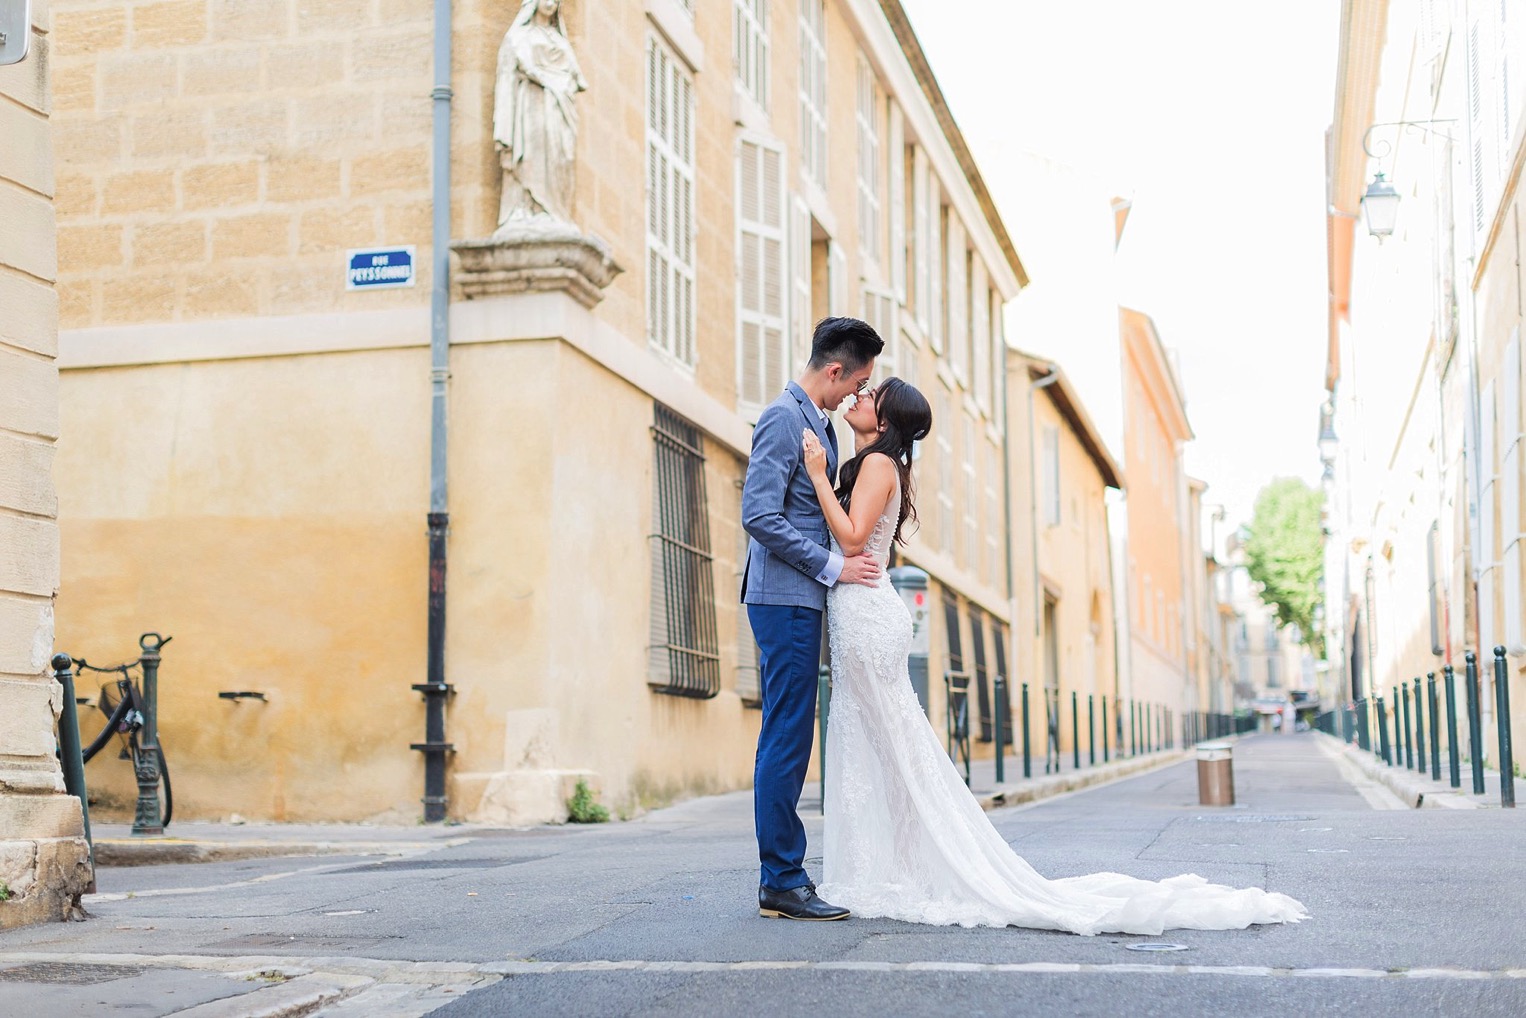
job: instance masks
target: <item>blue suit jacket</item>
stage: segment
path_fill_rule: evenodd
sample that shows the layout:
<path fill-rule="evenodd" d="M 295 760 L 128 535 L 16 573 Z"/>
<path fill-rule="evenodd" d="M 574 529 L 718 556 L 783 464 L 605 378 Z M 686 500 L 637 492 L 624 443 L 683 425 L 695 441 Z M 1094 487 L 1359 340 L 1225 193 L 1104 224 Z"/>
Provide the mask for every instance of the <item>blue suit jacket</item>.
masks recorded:
<path fill-rule="evenodd" d="M 741 595 L 745 604 L 797 606 L 825 610 L 827 586 L 816 579 L 828 565 L 830 533 L 803 461 L 802 433 L 807 427 L 815 432 L 828 453 L 828 476 L 834 478 L 839 464 L 834 441 L 828 436 L 829 422 L 822 422 L 813 403 L 797 383 L 791 382 L 780 396 L 762 412 L 754 431 L 752 449 L 742 497 L 742 524 L 750 538 Z"/>

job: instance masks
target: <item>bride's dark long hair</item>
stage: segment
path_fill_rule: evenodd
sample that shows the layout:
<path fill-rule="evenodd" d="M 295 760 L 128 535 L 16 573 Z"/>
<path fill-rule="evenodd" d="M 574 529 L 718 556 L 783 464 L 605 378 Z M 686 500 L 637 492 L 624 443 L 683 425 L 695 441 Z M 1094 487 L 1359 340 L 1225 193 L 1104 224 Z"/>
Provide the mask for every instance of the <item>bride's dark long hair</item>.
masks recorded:
<path fill-rule="evenodd" d="M 917 522 L 911 468 L 914 443 L 924 440 L 930 432 L 932 424 L 932 412 L 927 400 L 915 387 L 895 377 L 885 379 L 876 389 L 874 400 L 875 413 L 882 430 L 876 439 L 842 467 L 836 494 L 845 511 L 850 509 L 852 491 L 865 457 L 872 453 L 885 453 L 897 464 L 900 479 L 901 502 L 894 540 L 903 544 L 902 530 L 906 521 Z"/>

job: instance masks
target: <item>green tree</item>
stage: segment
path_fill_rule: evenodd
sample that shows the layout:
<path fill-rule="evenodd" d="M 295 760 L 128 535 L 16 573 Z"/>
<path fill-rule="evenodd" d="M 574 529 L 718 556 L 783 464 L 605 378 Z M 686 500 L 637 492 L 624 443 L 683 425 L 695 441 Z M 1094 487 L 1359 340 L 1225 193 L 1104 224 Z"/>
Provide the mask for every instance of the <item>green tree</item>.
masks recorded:
<path fill-rule="evenodd" d="M 1308 646 L 1319 656 L 1324 656 L 1323 637 L 1316 624 L 1316 613 L 1322 602 L 1321 584 L 1324 558 L 1322 520 L 1323 494 L 1296 478 L 1277 478 L 1258 493 L 1245 545 L 1248 574 L 1262 586 L 1261 599 L 1274 610 L 1280 624 L 1297 626 Z"/>

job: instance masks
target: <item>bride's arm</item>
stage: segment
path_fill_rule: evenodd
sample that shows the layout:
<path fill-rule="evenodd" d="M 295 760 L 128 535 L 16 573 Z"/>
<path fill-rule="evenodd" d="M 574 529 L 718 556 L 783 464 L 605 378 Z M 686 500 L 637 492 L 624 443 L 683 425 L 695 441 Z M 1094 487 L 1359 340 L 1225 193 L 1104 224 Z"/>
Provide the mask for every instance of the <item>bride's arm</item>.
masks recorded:
<path fill-rule="evenodd" d="M 879 453 L 869 456 L 862 464 L 852 492 L 851 513 L 842 508 L 827 476 L 826 452 L 816 437 L 811 431 L 804 431 L 804 456 L 808 475 L 812 481 L 825 518 L 845 557 L 852 557 L 862 553 L 893 492 L 896 479 L 895 465 L 889 457 Z"/>

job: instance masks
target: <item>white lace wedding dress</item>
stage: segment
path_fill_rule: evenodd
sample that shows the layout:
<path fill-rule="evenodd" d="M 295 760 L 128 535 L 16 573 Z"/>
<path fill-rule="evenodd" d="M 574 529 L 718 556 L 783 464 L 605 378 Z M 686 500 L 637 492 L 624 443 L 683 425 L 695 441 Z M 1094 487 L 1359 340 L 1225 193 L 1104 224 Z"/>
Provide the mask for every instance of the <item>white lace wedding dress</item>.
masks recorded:
<path fill-rule="evenodd" d="M 876 587 L 842 583 L 830 590 L 827 616 L 833 680 L 826 748 L 825 830 L 822 898 L 862 917 L 884 917 L 923 924 L 1039 928 L 1091 935 L 1108 932 L 1154 935 L 1171 928 L 1237 929 L 1260 923 L 1295 922 L 1306 917 L 1302 904 L 1283 894 L 1211 884 L 1194 874 L 1154 882 L 1109 872 L 1047 880 L 1022 859 L 995 830 L 949 759 L 910 687 L 907 656 L 911 637 L 911 617 L 887 577 Z M 901 500 L 897 491 L 874 530 L 867 548 L 883 565 L 887 562 Z"/>

